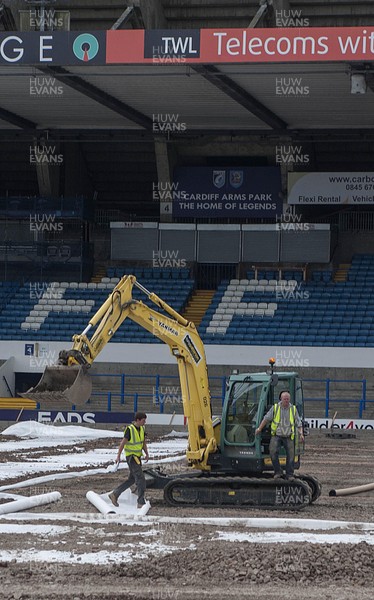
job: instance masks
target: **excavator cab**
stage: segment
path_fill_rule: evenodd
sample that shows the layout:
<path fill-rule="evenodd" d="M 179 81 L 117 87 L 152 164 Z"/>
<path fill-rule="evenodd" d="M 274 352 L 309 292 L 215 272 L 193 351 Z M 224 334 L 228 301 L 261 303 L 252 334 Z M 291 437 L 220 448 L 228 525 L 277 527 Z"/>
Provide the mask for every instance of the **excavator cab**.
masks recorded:
<path fill-rule="evenodd" d="M 271 373 L 241 374 L 232 375 L 229 380 L 222 415 L 220 446 L 220 457 L 211 457 L 209 462 L 213 470 L 238 471 L 254 474 L 272 470 L 272 465 L 269 453 L 270 435 L 270 426 L 264 429 L 261 436 L 256 436 L 255 432 L 268 410 L 278 401 L 280 393 L 285 390 L 289 391 L 291 395 L 291 402 L 295 404 L 302 419 L 304 414 L 303 404 L 302 385 L 297 373 L 293 372 L 275 374 Z M 296 441 L 295 468 L 299 467 L 299 445 Z"/>
<path fill-rule="evenodd" d="M 257 419 L 258 407 L 263 385 L 261 382 L 236 381 L 232 384 L 227 404 L 226 421 L 226 426 L 224 430 L 225 440 L 230 444 L 254 444 L 255 440 L 255 432 Z"/>

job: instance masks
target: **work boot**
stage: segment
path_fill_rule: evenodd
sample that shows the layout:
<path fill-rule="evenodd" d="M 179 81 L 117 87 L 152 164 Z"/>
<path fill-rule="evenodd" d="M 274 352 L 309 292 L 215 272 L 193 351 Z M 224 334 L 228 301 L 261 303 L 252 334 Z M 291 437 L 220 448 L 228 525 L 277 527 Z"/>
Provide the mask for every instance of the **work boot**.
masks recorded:
<path fill-rule="evenodd" d="M 114 494 L 113 492 L 109 494 L 109 498 L 114 506 L 118 507 L 119 505 L 117 498 Z"/>

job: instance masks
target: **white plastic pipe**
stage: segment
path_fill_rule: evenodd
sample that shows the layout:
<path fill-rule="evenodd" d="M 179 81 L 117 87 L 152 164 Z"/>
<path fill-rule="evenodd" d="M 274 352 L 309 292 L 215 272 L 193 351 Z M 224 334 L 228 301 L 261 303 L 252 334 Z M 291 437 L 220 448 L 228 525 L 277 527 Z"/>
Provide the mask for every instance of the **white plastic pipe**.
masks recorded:
<path fill-rule="evenodd" d="M 13 484 L 5 485 L 0 487 L 0 491 L 4 491 L 13 489 L 17 489 L 31 486 L 32 485 L 40 485 L 40 484 L 61 479 L 77 478 L 85 476 L 90 476 L 98 474 L 102 474 L 108 472 L 106 468 L 102 468 L 96 469 L 87 469 L 83 471 L 75 472 L 71 472 L 57 473 L 50 475 L 36 477 L 29 479 Z M 122 463 L 119 468 L 121 469 L 123 468 L 127 469 L 127 465 L 122 468 Z"/>
<path fill-rule="evenodd" d="M 16 500 L 15 501 L 0 505 L 0 514 L 6 514 L 20 511 L 29 509 L 34 507 L 43 505 L 58 501 L 61 497 L 60 493 L 56 491 L 46 494 L 42 494 L 24 498 Z"/>
<path fill-rule="evenodd" d="M 108 494 L 104 494 L 100 495 L 92 491 L 87 492 L 86 496 L 87 500 L 97 508 L 101 514 L 106 515 L 115 514 L 129 516 L 142 516 L 146 515 L 150 508 L 150 504 L 148 500 L 139 510 L 137 507 L 137 496 L 128 489 L 121 496 L 118 500 L 119 506 L 115 508 L 108 497 Z"/>
<path fill-rule="evenodd" d="M 340 496 L 345 496 L 352 495 L 374 490 L 374 483 L 369 483 L 371 484 L 367 484 L 359 486 L 337 490 L 330 490 L 329 495 L 329 496 L 333 497 Z"/>
<path fill-rule="evenodd" d="M 4 499 L 17 500 L 21 497 L 20 496 L 19 494 L 12 494 L 1 492 L 0 493 L 0 499 L 2 498 Z"/>
<path fill-rule="evenodd" d="M 111 514 L 116 514 L 116 511 L 114 506 L 110 507 L 102 498 L 100 495 L 92 491 L 87 491 L 86 496 L 87 500 L 96 507 L 99 512 L 104 515 Z"/>

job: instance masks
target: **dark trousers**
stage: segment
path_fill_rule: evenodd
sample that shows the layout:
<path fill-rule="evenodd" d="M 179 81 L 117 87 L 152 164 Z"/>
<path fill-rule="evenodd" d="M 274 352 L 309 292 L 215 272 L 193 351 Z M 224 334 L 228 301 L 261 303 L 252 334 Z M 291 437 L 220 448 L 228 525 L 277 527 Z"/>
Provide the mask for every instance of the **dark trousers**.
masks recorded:
<path fill-rule="evenodd" d="M 142 470 L 141 464 L 137 464 L 137 463 L 133 455 L 126 458 L 129 470 L 129 475 L 127 480 L 114 489 L 113 493 L 117 499 L 124 491 L 130 487 L 135 483 L 137 487 L 138 500 L 138 504 L 145 504 L 144 494 L 146 489 L 146 482 L 144 474 Z"/>
<path fill-rule="evenodd" d="M 293 476 L 294 472 L 294 458 L 295 454 L 294 441 L 289 437 L 281 437 L 276 435 L 271 437 L 269 449 L 270 455 L 275 473 L 281 475 L 282 471 L 279 460 L 279 452 L 282 445 L 285 449 L 286 453 L 286 475 Z"/>

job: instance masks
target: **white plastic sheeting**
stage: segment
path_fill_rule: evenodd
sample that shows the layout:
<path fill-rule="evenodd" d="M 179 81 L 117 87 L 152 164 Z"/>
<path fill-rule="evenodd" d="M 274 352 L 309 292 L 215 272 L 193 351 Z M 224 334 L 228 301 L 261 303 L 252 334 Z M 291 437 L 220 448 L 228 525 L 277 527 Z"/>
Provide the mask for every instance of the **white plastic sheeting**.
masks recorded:
<path fill-rule="evenodd" d="M 22 498 L 0 505 L 0 515 L 7 514 L 29 509 L 38 506 L 55 502 L 61 499 L 61 494 L 58 492 L 52 492 L 50 493 L 37 495 L 29 497 Z"/>
<path fill-rule="evenodd" d="M 145 516 L 151 507 L 149 501 L 140 509 L 137 508 L 137 496 L 128 489 L 118 498 L 118 507 L 114 506 L 109 498 L 108 493 L 102 494 L 100 495 L 92 491 L 87 492 L 86 497 L 99 511 L 102 515 L 115 514 L 129 516 Z"/>

